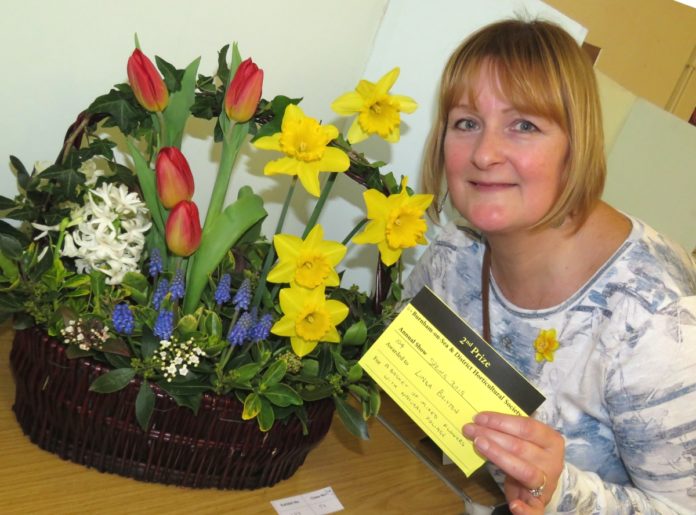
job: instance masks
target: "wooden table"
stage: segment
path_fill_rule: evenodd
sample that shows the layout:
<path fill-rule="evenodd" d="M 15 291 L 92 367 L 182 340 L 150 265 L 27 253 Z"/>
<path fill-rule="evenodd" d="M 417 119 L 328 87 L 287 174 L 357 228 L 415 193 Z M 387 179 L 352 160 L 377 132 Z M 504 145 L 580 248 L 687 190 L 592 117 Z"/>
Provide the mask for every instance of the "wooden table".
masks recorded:
<path fill-rule="evenodd" d="M 272 487 L 252 491 L 200 490 L 146 483 L 96 471 L 61 459 L 35 446 L 23 434 L 17 423 L 11 408 L 14 400 L 14 384 L 8 364 L 13 332 L 6 322 L 0 328 L 0 511 L 2 515 L 18 514 L 149 514 L 204 513 L 275 514 L 270 501 L 331 486 L 345 508 L 344 513 L 377 514 L 456 514 L 464 512 L 464 498 L 451 487 L 461 489 L 480 503 L 490 505 L 499 501 L 499 495 L 486 479 L 462 482 L 463 475 L 451 482 L 446 475 L 437 476 L 426 462 L 413 453 L 379 421 L 373 419 L 370 424 L 370 440 L 362 441 L 349 434 L 339 420 L 335 420 L 327 436 L 319 446 L 311 451 L 305 463 L 294 476 Z M 409 437 L 417 438 L 417 429 L 388 399 L 384 399 L 383 417 Z"/>

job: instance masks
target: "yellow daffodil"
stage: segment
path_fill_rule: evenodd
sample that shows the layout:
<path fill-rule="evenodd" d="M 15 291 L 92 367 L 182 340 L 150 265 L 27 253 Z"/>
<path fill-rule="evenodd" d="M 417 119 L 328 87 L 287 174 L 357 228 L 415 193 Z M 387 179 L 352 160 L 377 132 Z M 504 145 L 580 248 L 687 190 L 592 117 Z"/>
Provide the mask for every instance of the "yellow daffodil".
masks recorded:
<path fill-rule="evenodd" d="M 277 264 L 268 274 L 267 280 L 274 283 L 289 283 L 311 289 L 320 286 L 338 286 L 340 281 L 334 267 L 339 263 L 346 253 L 346 247 L 340 243 L 323 239 L 323 228 L 316 224 L 304 240 L 295 236 L 284 234 L 276 234 L 273 241 L 279 260 Z"/>
<path fill-rule="evenodd" d="M 286 156 L 267 163 L 264 169 L 264 174 L 268 175 L 279 174 L 298 176 L 305 189 L 314 196 L 319 196 L 320 192 L 319 172 L 345 172 L 350 166 L 349 159 L 345 151 L 327 145 L 338 136 L 338 129 L 331 125 L 322 126 L 315 119 L 305 116 L 303 112 L 297 105 L 289 104 L 285 110 L 281 126 L 281 132 L 268 136 L 259 138 L 254 144 L 257 148 L 283 152 Z"/>
<path fill-rule="evenodd" d="M 545 360 L 550 362 L 554 360 L 554 353 L 559 347 L 559 343 L 557 339 L 556 330 L 554 329 L 544 330 L 542 329 L 534 342 L 535 356 L 536 361 L 539 362 Z"/>
<path fill-rule="evenodd" d="M 312 289 L 297 287 L 281 289 L 279 297 L 280 306 L 284 316 L 272 326 L 271 332 L 279 336 L 289 337 L 294 352 L 301 357 L 311 352 L 319 342 L 339 343 L 341 338 L 336 326 L 342 322 L 347 316 L 349 311 L 347 306 L 339 301 L 326 299 L 323 287 Z"/>
<path fill-rule="evenodd" d="M 426 210 L 432 201 L 434 195 L 428 194 L 417 194 L 410 196 L 406 189 L 407 180 L 403 179 L 401 192 L 387 197 L 376 189 L 366 190 L 363 195 L 367 208 L 367 217 L 370 221 L 364 231 L 353 238 L 353 243 L 364 244 L 377 244 L 382 262 L 388 266 L 393 265 L 399 258 L 403 249 L 428 243 L 424 236 L 427 229 L 427 225 L 423 217 Z"/>
<path fill-rule="evenodd" d="M 361 80 L 355 90 L 339 97 L 332 104 L 332 109 L 339 115 L 346 115 L 358 114 L 348 132 L 347 139 L 351 144 L 365 140 L 372 134 L 377 134 L 388 142 L 397 142 L 400 137 L 400 112 L 411 113 L 416 110 L 417 104 L 412 98 L 401 95 L 390 95 L 389 91 L 397 79 L 400 71 L 398 66 L 386 74 L 375 84 L 366 80 Z"/>

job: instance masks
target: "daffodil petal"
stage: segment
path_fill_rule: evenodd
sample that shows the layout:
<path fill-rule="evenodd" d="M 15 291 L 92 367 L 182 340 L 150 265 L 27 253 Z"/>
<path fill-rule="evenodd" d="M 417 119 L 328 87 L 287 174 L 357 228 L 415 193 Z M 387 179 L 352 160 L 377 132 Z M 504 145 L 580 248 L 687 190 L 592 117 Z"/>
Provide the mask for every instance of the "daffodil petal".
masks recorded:
<path fill-rule="evenodd" d="M 264 174 L 267 175 L 281 174 L 290 175 L 298 175 L 298 173 L 304 164 L 292 158 L 287 157 L 283 157 L 276 160 L 271 161 L 266 164 L 264 168 Z"/>
<path fill-rule="evenodd" d="M 394 67 L 391 71 L 387 72 L 384 76 L 380 78 L 375 87 L 377 95 L 383 95 L 387 94 L 398 78 L 400 73 L 399 67 Z"/>
<path fill-rule="evenodd" d="M 299 311 L 303 308 L 307 298 L 307 295 L 305 290 L 301 288 L 285 288 L 280 291 L 279 297 L 281 309 L 285 315 L 294 318 Z"/>
<path fill-rule="evenodd" d="M 267 278 L 268 281 L 274 283 L 290 283 L 294 277 L 296 266 L 291 260 L 286 260 L 280 261 L 269 272 Z"/>
<path fill-rule="evenodd" d="M 341 302 L 336 300 L 327 300 L 325 304 L 325 308 L 329 315 L 331 321 L 334 326 L 339 324 L 348 316 L 349 310 L 347 306 Z"/>
<path fill-rule="evenodd" d="M 323 337 L 322 336 L 322 341 L 332 343 L 340 343 L 341 339 L 340 333 L 338 331 L 335 327 L 331 327 Z"/>
<path fill-rule="evenodd" d="M 273 325 L 271 329 L 271 333 L 281 336 L 290 337 L 295 335 L 295 321 L 292 317 L 288 316 L 284 316 Z"/>
<path fill-rule="evenodd" d="M 349 143 L 353 144 L 358 143 L 368 138 L 369 134 L 364 131 L 360 125 L 357 116 L 351 126 L 347 134 L 347 139 Z"/>
<path fill-rule="evenodd" d="M 325 150 L 319 165 L 321 170 L 327 172 L 345 172 L 350 166 L 350 160 L 345 152 L 340 149 L 332 147 L 327 147 Z"/>
<path fill-rule="evenodd" d="M 356 87 L 356 92 L 362 97 L 363 101 L 370 100 L 374 93 L 376 85 L 368 80 L 361 79 Z"/>
<path fill-rule="evenodd" d="M 328 241 L 324 241 L 321 247 L 321 253 L 325 256 L 327 260 L 332 266 L 336 266 L 343 258 L 347 252 L 347 248 L 343 245 L 337 242 Z"/>
<path fill-rule="evenodd" d="M 390 266 L 394 264 L 398 260 L 402 253 L 402 249 L 394 249 L 389 246 L 386 242 L 387 241 L 383 241 L 378 244 L 378 248 L 380 252 L 380 256 L 382 261 L 386 266 Z"/>
<path fill-rule="evenodd" d="M 286 131 L 289 127 L 296 123 L 300 120 L 305 117 L 304 113 L 300 107 L 294 104 L 288 104 L 285 110 L 282 121 L 281 126 L 282 131 Z"/>
<path fill-rule="evenodd" d="M 272 150 L 281 151 L 280 145 L 280 141 L 281 133 L 279 132 L 272 135 L 259 138 L 252 144 L 257 148 L 265 150 Z"/>
<path fill-rule="evenodd" d="M 399 141 L 400 137 L 400 131 L 399 126 L 395 126 L 392 130 L 384 139 L 386 141 L 390 143 L 395 143 Z"/>
<path fill-rule="evenodd" d="M 353 91 L 340 96 L 331 104 L 331 107 L 337 114 L 346 116 L 360 111 L 364 102 L 362 97 L 358 92 Z"/>
<path fill-rule="evenodd" d="M 412 113 L 417 109 L 418 105 L 416 101 L 410 97 L 402 95 L 390 95 L 392 101 L 395 101 L 398 105 L 398 111 L 406 113 Z"/>
<path fill-rule="evenodd" d="M 300 358 L 310 353 L 317 346 L 318 342 L 316 341 L 309 341 L 299 337 L 295 336 L 290 339 L 293 350 Z"/>
<path fill-rule="evenodd" d="M 317 197 L 320 195 L 320 189 L 319 172 L 316 166 L 305 164 L 303 164 L 297 174 L 303 187 L 311 194 Z"/>
<path fill-rule="evenodd" d="M 424 212 L 429 207 L 433 200 L 433 194 L 415 194 L 409 197 L 408 204 Z"/>
<path fill-rule="evenodd" d="M 329 287 L 338 286 L 340 283 L 340 278 L 338 274 L 335 270 L 332 269 L 329 273 L 329 274 L 325 280 L 325 286 L 331 286 Z"/>
<path fill-rule="evenodd" d="M 316 224 L 307 235 L 304 240 L 304 246 L 309 247 L 315 247 L 319 245 L 323 242 L 323 238 L 324 234 L 323 228 L 320 224 Z"/>
<path fill-rule="evenodd" d="M 375 189 L 368 189 L 362 194 L 367 208 L 367 217 L 370 219 L 386 219 L 389 213 L 392 208 L 389 204 L 390 200 L 394 195 L 387 197 L 382 193 Z"/>
<path fill-rule="evenodd" d="M 289 259 L 295 259 L 299 253 L 299 249 L 302 244 L 302 239 L 294 235 L 284 234 L 276 234 L 273 238 L 273 243 L 280 260 Z"/>
<path fill-rule="evenodd" d="M 353 237 L 352 241 L 357 244 L 376 244 L 384 240 L 385 238 L 386 223 L 382 220 L 374 220 L 369 222 L 363 232 Z"/>

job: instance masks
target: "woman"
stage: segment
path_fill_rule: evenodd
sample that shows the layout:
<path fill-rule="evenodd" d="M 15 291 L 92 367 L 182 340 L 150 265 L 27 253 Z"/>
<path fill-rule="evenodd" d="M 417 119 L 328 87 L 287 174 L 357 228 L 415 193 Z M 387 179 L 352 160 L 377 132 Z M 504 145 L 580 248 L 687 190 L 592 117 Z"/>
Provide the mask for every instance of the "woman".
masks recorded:
<path fill-rule="evenodd" d="M 503 21 L 481 29 L 462 44 L 451 57 L 442 76 L 437 119 L 426 151 L 424 189 L 435 195 L 440 209 L 446 196 L 470 227 L 446 226 L 411 273 L 405 294 L 411 296 L 426 284 L 472 325 L 479 328 L 492 345 L 545 395 L 546 401 L 530 418 L 483 412 L 462 430 L 491 465 L 513 513 L 568 512 L 578 513 L 692 512 L 696 507 L 696 271 L 687 254 L 639 220 L 622 213 L 600 200 L 605 174 L 602 127 L 597 88 L 591 64 L 574 40 L 560 28 L 547 22 Z"/>

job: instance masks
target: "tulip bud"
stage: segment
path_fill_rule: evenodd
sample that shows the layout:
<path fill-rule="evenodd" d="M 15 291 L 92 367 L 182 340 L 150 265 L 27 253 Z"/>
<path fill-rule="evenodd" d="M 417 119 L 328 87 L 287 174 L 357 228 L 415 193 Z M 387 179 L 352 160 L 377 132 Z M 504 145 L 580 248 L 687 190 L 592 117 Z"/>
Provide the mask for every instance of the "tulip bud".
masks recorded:
<path fill-rule="evenodd" d="M 248 121 L 254 114 L 261 96 L 263 79 L 263 71 L 249 58 L 242 62 L 239 66 L 227 90 L 225 98 L 225 110 L 229 118 L 240 123 Z"/>
<path fill-rule="evenodd" d="M 195 252 L 200 244 L 202 232 L 200 222 L 198 209 L 195 203 L 188 200 L 182 200 L 172 209 L 167 220 L 165 230 L 166 243 L 170 251 L 179 256 L 189 256 Z"/>
<path fill-rule="evenodd" d="M 191 200 L 194 192 L 194 180 L 188 163 L 186 159 L 179 149 L 175 147 L 163 147 L 159 152 L 156 160 L 155 169 L 157 191 L 160 201 L 165 208 L 170 209 L 183 200 Z"/>
<path fill-rule="evenodd" d="M 153 64 L 139 49 L 135 49 L 128 60 L 127 67 L 127 73 L 131 87 L 135 96 L 138 101 L 146 110 L 154 112 L 159 111 L 163 111 L 167 106 L 169 98 L 167 87 Z"/>

